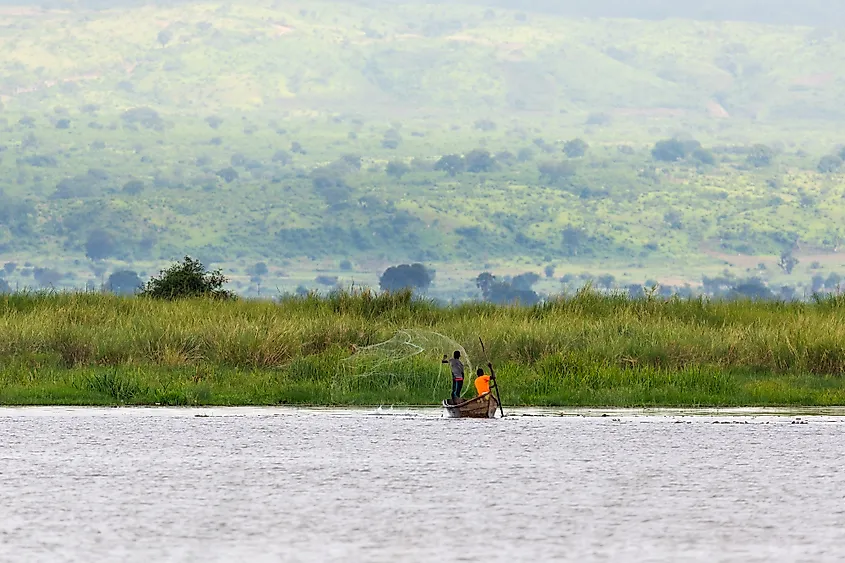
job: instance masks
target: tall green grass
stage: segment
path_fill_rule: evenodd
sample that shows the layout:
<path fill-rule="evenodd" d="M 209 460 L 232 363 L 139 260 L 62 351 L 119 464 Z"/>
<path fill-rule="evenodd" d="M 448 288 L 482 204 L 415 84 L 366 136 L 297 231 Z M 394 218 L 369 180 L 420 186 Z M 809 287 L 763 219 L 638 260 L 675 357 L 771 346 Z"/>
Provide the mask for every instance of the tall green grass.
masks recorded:
<path fill-rule="evenodd" d="M 845 302 L 837 297 L 805 303 L 632 299 L 584 292 L 529 308 L 472 303 L 446 307 L 412 297 L 410 293 L 380 294 L 365 292 L 286 298 L 277 302 L 245 300 L 226 302 L 202 299 L 168 302 L 91 293 L 25 293 L 0 296 L 0 404 L 433 404 L 449 392 L 438 363 L 415 358 L 412 377 L 344 377 L 338 368 L 353 346 L 361 347 L 388 339 L 400 328 L 420 328 L 446 334 L 462 344 L 476 365 L 483 358 L 477 338 L 481 337 L 498 369 L 503 396 L 507 404 L 639 406 L 656 405 L 845 405 Z"/>

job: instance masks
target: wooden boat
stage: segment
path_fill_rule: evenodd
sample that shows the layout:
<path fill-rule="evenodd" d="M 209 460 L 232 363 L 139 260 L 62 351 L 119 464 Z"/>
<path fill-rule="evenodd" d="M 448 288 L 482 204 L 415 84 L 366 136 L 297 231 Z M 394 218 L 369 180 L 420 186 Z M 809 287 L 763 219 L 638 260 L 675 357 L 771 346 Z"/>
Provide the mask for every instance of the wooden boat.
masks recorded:
<path fill-rule="evenodd" d="M 442 404 L 448 418 L 494 418 L 498 406 L 498 402 L 492 393 L 488 392 L 475 398 L 460 402 L 456 404 L 451 404 L 448 400 L 444 400 Z"/>

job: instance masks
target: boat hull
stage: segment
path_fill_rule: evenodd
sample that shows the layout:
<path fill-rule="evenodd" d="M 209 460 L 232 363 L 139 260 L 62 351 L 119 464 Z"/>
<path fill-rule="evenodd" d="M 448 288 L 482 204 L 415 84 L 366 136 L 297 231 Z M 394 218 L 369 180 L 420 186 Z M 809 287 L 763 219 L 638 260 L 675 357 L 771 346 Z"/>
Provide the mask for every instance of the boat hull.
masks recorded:
<path fill-rule="evenodd" d="M 498 406 L 498 402 L 492 393 L 486 393 L 472 399 L 453 405 L 444 399 L 442 404 L 446 417 L 451 418 L 494 418 Z"/>

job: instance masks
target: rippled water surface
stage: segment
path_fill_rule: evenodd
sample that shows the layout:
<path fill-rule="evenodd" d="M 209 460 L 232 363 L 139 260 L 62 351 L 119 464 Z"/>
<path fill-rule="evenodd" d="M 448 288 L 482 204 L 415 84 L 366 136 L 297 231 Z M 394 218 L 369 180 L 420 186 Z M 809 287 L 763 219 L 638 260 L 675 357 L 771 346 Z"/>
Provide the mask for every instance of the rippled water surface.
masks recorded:
<path fill-rule="evenodd" d="M 778 416 L 712 413 L 706 416 L 613 412 L 608 416 L 516 416 L 490 421 L 440 419 L 439 412 L 319 411 L 266 409 L 53 409 L 0 409 L 0 560 L 7 561 L 648 561 L 843 561 L 845 554 L 845 424 L 832 414 Z"/>

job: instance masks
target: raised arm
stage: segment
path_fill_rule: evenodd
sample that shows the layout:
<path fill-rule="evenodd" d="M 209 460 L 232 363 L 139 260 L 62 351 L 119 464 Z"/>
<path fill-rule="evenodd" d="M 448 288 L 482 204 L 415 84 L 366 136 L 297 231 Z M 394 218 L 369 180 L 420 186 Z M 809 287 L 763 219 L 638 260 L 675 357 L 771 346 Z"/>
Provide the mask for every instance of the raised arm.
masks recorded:
<path fill-rule="evenodd" d="M 491 362 L 490 363 L 489 361 L 487 365 L 490 370 L 491 378 L 494 379 L 495 379 L 496 375 Z"/>

